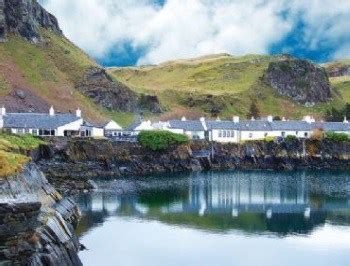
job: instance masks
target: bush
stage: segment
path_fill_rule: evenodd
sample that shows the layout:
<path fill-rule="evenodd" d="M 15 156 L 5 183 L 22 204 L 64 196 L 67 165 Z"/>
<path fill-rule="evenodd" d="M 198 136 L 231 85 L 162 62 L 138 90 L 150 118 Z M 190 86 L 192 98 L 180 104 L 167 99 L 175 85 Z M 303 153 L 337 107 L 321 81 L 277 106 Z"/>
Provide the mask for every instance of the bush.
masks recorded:
<path fill-rule="evenodd" d="M 138 140 L 142 147 L 150 149 L 154 151 L 166 150 L 172 146 L 176 145 L 187 144 L 189 141 L 188 137 L 184 135 L 180 134 L 176 134 L 171 132 L 165 131 L 142 131 L 138 136 Z"/>
<path fill-rule="evenodd" d="M 289 135 L 285 137 L 285 141 L 288 142 L 294 142 L 298 141 L 298 138 L 296 136 L 292 135 Z"/>
<path fill-rule="evenodd" d="M 349 135 L 344 133 L 327 132 L 326 135 L 326 139 L 330 141 L 338 142 L 349 141 L 350 139 Z"/>

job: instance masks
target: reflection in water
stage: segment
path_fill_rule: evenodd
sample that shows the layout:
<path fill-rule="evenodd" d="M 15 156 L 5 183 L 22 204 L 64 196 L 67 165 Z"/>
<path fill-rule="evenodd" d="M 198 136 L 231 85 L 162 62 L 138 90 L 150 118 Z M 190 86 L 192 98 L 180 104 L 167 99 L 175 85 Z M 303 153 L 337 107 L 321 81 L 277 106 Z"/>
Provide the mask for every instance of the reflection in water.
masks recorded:
<path fill-rule="evenodd" d="M 100 192 L 79 196 L 78 202 L 84 215 L 77 232 L 82 235 L 97 226 L 102 225 L 108 217 L 127 217 L 160 221 L 164 223 L 186 226 L 214 232 L 228 233 L 233 229 L 252 234 L 276 234 L 282 236 L 292 234 L 308 234 L 318 226 L 326 223 L 348 225 L 350 224 L 350 176 L 346 173 L 317 173 L 305 172 L 285 173 L 263 172 L 211 172 L 191 174 L 186 176 L 168 178 L 164 177 L 150 178 L 145 181 L 139 180 L 135 182 L 139 188 L 137 193 L 126 193 L 118 195 L 110 191 Z"/>

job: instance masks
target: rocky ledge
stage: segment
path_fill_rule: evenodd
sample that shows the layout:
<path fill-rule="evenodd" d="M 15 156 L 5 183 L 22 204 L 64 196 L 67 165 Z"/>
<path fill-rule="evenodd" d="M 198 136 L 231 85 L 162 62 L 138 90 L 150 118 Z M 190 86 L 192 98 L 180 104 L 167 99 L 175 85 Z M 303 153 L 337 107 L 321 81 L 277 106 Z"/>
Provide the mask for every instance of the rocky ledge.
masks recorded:
<path fill-rule="evenodd" d="M 0 179 L 0 264 L 19 265 L 82 265 L 77 254 L 79 247 L 79 242 L 74 232 L 74 228 L 80 216 L 79 210 L 74 202 L 69 199 L 63 199 L 59 193 L 48 183 L 44 176 L 34 164 L 30 164 L 25 167 L 21 173 Z"/>
<path fill-rule="evenodd" d="M 83 139 L 67 140 L 59 139 L 53 141 L 48 145 L 41 146 L 33 156 L 42 170 L 46 175 L 50 182 L 54 184 L 61 192 L 66 193 L 77 190 L 94 189 L 94 179 L 105 178 L 109 179 L 124 176 L 143 176 L 158 173 L 192 171 L 218 169 L 286 169 L 290 170 L 297 169 L 343 169 L 350 170 L 350 142 L 332 142 L 311 140 L 284 142 L 280 143 L 260 141 L 248 142 L 241 144 L 225 144 L 202 142 L 194 142 L 189 145 L 174 147 L 164 152 L 155 152 L 145 149 L 136 143 L 123 143 L 106 140 L 93 140 Z M 213 151 L 212 156 L 198 158 L 197 154 L 203 151 Z"/>

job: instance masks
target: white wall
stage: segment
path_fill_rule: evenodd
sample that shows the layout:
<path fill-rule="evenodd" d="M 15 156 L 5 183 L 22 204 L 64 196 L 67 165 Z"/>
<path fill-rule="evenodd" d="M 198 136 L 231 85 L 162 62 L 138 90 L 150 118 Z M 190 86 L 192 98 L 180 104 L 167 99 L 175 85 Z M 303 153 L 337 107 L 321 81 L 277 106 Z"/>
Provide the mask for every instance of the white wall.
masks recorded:
<path fill-rule="evenodd" d="M 185 135 L 186 135 L 191 139 L 205 139 L 205 132 L 203 131 L 185 131 Z"/>
<path fill-rule="evenodd" d="M 102 128 L 93 127 L 92 130 L 92 137 L 104 137 L 104 129 Z"/>
<path fill-rule="evenodd" d="M 142 131 L 151 130 L 155 130 L 154 126 L 153 128 L 152 126 L 151 121 L 143 121 L 139 126 L 134 129 L 136 131 Z"/>
<path fill-rule="evenodd" d="M 107 123 L 104 127 L 105 130 L 122 130 L 122 127 L 114 121 L 112 119 L 111 121 Z"/>
<path fill-rule="evenodd" d="M 226 137 L 222 137 L 225 135 L 224 132 L 221 132 L 221 138 L 220 135 L 220 131 L 224 131 L 224 130 L 214 129 L 209 133 L 209 136 L 212 141 L 223 143 L 238 143 L 239 141 L 239 132 L 236 130 L 226 130 L 225 129 L 226 133 Z M 233 131 L 233 136 L 232 138 L 232 134 Z M 228 135 L 231 137 L 227 137 L 227 136 Z M 229 134 L 227 134 L 227 133 L 231 133 Z M 228 131 L 230 132 L 227 132 Z"/>
<path fill-rule="evenodd" d="M 64 131 L 79 131 L 83 123 L 83 119 L 79 119 L 73 122 L 57 128 L 56 135 L 57 136 L 64 136 Z"/>

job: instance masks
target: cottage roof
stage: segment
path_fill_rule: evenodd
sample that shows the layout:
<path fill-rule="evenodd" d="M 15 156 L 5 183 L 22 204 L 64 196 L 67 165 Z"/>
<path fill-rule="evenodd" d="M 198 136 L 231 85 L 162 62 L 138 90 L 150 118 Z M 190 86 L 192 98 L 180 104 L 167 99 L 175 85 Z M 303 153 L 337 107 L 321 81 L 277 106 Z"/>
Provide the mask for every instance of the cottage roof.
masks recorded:
<path fill-rule="evenodd" d="M 307 121 L 298 121 L 295 120 L 291 121 L 274 121 L 270 123 L 271 125 L 272 130 L 281 131 L 311 131 L 314 127 L 314 125 L 306 122 Z"/>
<path fill-rule="evenodd" d="M 208 130 L 215 129 L 220 129 L 235 130 L 239 130 L 240 128 L 240 124 L 232 121 L 208 121 L 207 124 Z"/>
<path fill-rule="evenodd" d="M 252 121 L 248 120 L 246 121 L 241 121 L 239 124 L 239 126 L 240 130 L 245 131 L 270 131 L 272 130 L 271 125 L 271 123 L 267 121 L 258 120 Z"/>
<path fill-rule="evenodd" d="M 316 124 L 316 128 L 320 128 L 326 131 L 346 131 L 350 132 L 350 123 L 336 122 L 326 122 L 322 123 L 318 123 Z"/>
<path fill-rule="evenodd" d="M 8 113 L 3 117 L 4 123 L 4 128 L 13 128 L 48 129 L 54 129 L 79 120 L 82 119 L 73 114 L 58 114 L 50 115 L 46 113 Z"/>
<path fill-rule="evenodd" d="M 175 129 L 182 129 L 186 131 L 205 131 L 205 129 L 201 121 L 197 120 L 188 120 L 184 121 L 180 120 L 172 120 L 170 121 L 169 122 L 170 128 Z"/>

